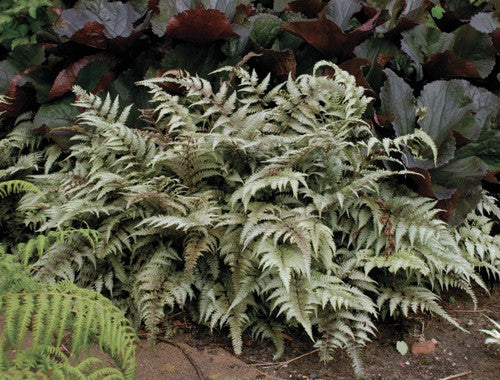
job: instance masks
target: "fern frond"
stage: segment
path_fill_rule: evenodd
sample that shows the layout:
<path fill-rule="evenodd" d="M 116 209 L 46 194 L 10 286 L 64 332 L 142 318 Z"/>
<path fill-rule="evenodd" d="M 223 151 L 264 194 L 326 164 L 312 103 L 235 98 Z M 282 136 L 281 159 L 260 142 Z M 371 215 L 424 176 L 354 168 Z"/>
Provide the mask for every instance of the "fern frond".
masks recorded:
<path fill-rule="evenodd" d="M 108 93 L 104 100 L 98 96 L 87 92 L 75 84 L 73 91 L 77 97 L 76 106 L 86 109 L 84 113 L 80 115 L 80 120 L 87 122 L 94 120 L 100 120 L 95 118 L 97 116 L 104 119 L 108 122 L 113 123 L 125 123 L 131 108 L 131 106 L 127 106 L 119 115 L 120 102 L 117 96 L 113 101 Z"/>
<path fill-rule="evenodd" d="M 279 279 L 272 280 L 261 290 L 266 293 L 269 292 L 268 298 L 271 302 L 271 310 L 278 309 L 278 314 L 284 314 L 288 320 L 295 320 L 300 323 L 311 339 L 313 339 L 312 326 L 311 320 L 313 308 L 310 302 L 309 286 L 304 278 L 304 280 L 293 278 L 292 279 L 289 286 L 289 290 L 286 290 Z"/>
<path fill-rule="evenodd" d="M 68 330 L 72 331 L 71 351 L 77 355 L 83 347 L 87 347 L 94 341 L 115 360 L 120 369 L 108 369 L 103 371 L 132 379 L 135 371 L 135 334 L 128 321 L 110 301 L 96 293 L 79 288 L 69 282 L 61 282 L 54 286 L 44 287 L 40 284 L 35 285 L 28 280 L 23 280 L 29 285 L 25 288 L 23 283 L 12 283 L 8 276 L 1 279 L 0 289 L 4 289 L 0 296 L 0 312 L 4 315 L 5 325 L 3 332 L 2 357 L 5 357 L 5 350 L 16 349 L 16 355 L 9 366 L 13 371 L 29 368 L 44 368 L 43 362 L 48 363 L 49 367 L 62 373 L 78 374 L 79 368 L 70 367 L 69 361 L 58 348 Z M 11 268 L 12 273 L 29 278 L 30 274 L 18 265 Z M 21 349 L 21 345 L 25 340 L 30 328 L 34 344 L 25 349 Z M 37 364 L 28 366 L 28 362 Z M 89 367 L 84 364 L 81 368 Z"/>
<path fill-rule="evenodd" d="M 217 248 L 218 244 L 217 240 L 215 236 L 210 234 L 205 234 L 198 232 L 194 232 L 187 235 L 185 240 L 184 247 L 184 252 L 185 270 L 187 275 L 192 275 L 197 262 L 200 257 L 205 253 L 215 253 Z"/>
<path fill-rule="evenodd" d="M 138 308 L 140 317 L 144 322 L 146 326 L 151 333 L 150 340 L 154 340 L 158 330 L 158 326 L 165 318 L 165 306 L 173 309 L 176 305 L 183 307 L 189 299 L 193 297 L 192 283 L 190 277 L 179 271 L 174 272 L 174 268 L 180 259 L 176 251 L 170 247 L 163 247 L 155 252 L 152 256 L 140 269 L 134 276 L 132 288 L 132 295 Z"/>
<path fill-rule="evenodd" d="M 271 340 L 274 345 L 276 350 L 273 356 L 273 359 L 276 360 L 280 358 L 284 353 L 285 347 L 285 341 L 284 336 L 283 327 L 272 321 L 265 321 L 259 318 L 256 318 L 254 323 L 249 330 L 253 340 L 262 339 L 267 339 Z"/>
<path fill-rule="evenodd" d="M 438 303 L 439 297 L 429 289 L 423 287 L 413 286 L 406 286 L 393 290 L 388 288 L 382 289 L 377 299 L 377 304 L 379 308 L 388 308 L 389 315 L 394 316 L 398 315 L 400 313 L 406 317 L 411 310 L 413 313 L 429 311 L 438 315 L 461 330 L 466 331 L 450 316 L 446 312 Z"/>

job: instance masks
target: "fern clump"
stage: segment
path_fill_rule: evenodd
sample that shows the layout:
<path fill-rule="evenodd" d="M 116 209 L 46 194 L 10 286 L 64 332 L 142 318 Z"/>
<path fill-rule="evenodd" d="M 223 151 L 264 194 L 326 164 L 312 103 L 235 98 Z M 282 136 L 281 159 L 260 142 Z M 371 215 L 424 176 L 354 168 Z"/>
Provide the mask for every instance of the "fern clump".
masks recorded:
<path fill-rule="evenodd" d="M 236 354 L 243 350 L 242 336 L 245 332 L 274 341 L 279 355 L 284 349 L 283 333 L 290 326 L 301 326 L 318 348 L 324 361 L 332 358 L 332 349 L 347 348 L 359 374 L 362 370 L 359 350 L 375 332 L 375 322 L 380 315 L 406 315 L 410 312 L 432 311 L 455 323 L 439 305 L 439 291 L 455 286 L 470 292 L 472 281 L 484 285 L 474 269 L 483 265 L 494 276 L 498 275 L 497 254 L 481 243 L 479 237 L 488 235 L 487 221 L 467 239 L 438 219 L 434 203 L 396 185 L 393 177 L 409 173 L 398 159 L 404 150 L 425 146 L 437 157 L 437 150 L 429 136 L 422 131 L 392 139 L 375 137 L 362 116 L 370 101 L 356 85 L 354 78 L 329 62 L 318 62 L 312 75 L 302 75 L 271 88 L 269 77 L 262 79 L 240 67 L 220 69 L 231 75 L 215 90 L 209 81 L 178 70 L 139 83 L 150 90 L 154 109 L 142 111 L 151 124 L 149 130 L 127 127 L 130 107 L 121 108 L 118 99 L 100 98 L 75 87 L 79 107 L 84 109 L 67 158 L 31 178 L 45 193 L 24 195 L 19 208 L 26 216 L 26 223 L 48 236 L 55 231 L 89 229 L 96 232 L 97 242 L 75 232 L 73 245 L 53 239 L 34 264 L 44 269 L 41 277 L 64 278 L 108 293 L 156 335 L 172 310 L 186 308 L 196 320 L 213 328 L 228 328 Z M 182 96 L 166 93 L 164 84 L 174 84 L 185 91 Z M 335 72 L 331 78 L 320 75 L 325 66 Z M 385 169 L 389 160 L 398 170 Z"/>

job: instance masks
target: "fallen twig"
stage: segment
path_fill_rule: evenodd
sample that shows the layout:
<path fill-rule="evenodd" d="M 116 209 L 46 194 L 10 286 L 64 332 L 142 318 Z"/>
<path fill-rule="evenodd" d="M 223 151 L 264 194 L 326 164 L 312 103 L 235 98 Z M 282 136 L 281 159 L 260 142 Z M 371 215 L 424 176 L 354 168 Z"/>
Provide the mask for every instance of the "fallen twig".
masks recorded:
<path fill-rule="evenodd" d="M 438 379 L 441 380 L 451 380 L 456 379 L 467 376 L 472 374 L 472 370 L 469 370 L 467 371 L 453 375 L 444 378 Z"/>
<path fill-rule="evenodd" d="M 459 309 L 455 309 L 453 310 L 448 310 L 448 312 L 457 312 L 474 313 L 481 313 L 487 311 L 486 309 L 477 310 L 469 309 L 462 309 L 464 310 Z"/>
<path fill-rule="evenodd" d="M 274 367 L 275 366 L 279 368 L 282 368 L 293 362 L 302 358 L 309 355 L 319 351 L 319 347 L 318 349 L 316 349 L 286 361 L 279 362 L 275 363 L 271 362 L 261 363 L 252 363 L 254 364 L 261 367 L 266 368 Z"/>
<path fill-rule="evenodd" d="M 261 375 L 265 377 L 270 377 L 272 376 L 267 373 L 258 369 L 258 368 L 253 367 L 254 370 Z"/>
<path fill-rule="evenodd" d="M 173 341 L 164 339 L 160 339 L 166 343 L 174 346 L 180 350 L 185 356 L 191 364 L 195 370 L 199 379 L 199 380 L 203 380 L 207 378 L 203 373 L 202 371 L 194 361 L 187 351 L 180 345 L 177 343 Z"/>

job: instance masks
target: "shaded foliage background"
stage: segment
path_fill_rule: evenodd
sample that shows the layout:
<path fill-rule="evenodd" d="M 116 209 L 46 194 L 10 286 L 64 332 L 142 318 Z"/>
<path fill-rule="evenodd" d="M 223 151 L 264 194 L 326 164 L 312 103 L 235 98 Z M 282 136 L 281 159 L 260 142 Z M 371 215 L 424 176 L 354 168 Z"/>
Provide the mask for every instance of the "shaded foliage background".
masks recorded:
<path fill-rule="evenodd" d="M 179 68 L 203 76 L 224 65 L 245 64 L 263 74 L 271 73 L 275 83 L 309 71 L 318 59 L 332 60 L 356 77 L 357 81 L 374 100 L 365 115 L 377 132 L 385 136 L 400 135 L 421 127 L 432 136 L 439 148 L 439 163 L 417 162 L 408 154 L 408 166 L 422 175 L 409 177 L 419 194 L 438 199 L 443 218 L 453 224 L 459 223 L 478 201 L 484 180 L 494 184 L 488 186 L 489 191 L 498 192 L 500 141 L 498 129 L 498 66 L 499 38 L 498 1 L 480 1 L 458 0 L 444 1 L 336 0 L 332 1 L 304 0 L 295 1 L 161 0 L 137 0 L 127 1 L 85 0 L 81 1 L 7 2 L 1 6 L 9 9 L 0 21 L 0 93 L 11 97 L 11 104 L 0 106 L 12 119 L 28 109 L 35 112 L 35 132 L 45 134 L 66 150 L 71 132 L 65 129 L 73 124 L 79 111 L 68 106 L 74 99 L 69 90 L 76 84 L 94 93 L 105 90 L 120 96 L 124 103 L 134 103 L 132 114 L 135 118 L 142 108 L 149 108 L 144 91 L 133 87 L 135 81 L 155 76 L 169 69 Z M 7 31 L 23 28 L 18 37 Z M 7 133 L 9 123 L 4 123 L 3 133 Z"/>

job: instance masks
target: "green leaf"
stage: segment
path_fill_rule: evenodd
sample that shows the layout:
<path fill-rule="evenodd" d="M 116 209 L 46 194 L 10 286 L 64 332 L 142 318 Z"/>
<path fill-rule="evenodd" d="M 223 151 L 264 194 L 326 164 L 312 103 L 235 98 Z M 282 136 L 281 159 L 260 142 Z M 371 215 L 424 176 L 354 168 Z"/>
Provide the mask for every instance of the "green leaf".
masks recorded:
<path fill-rule="evenodd" d="M 7 93 L 12 79 L 15 75 L 31 66 L 40 65 L 45 59 L 45 52 L 42 45 L 21 45 L 13 49 L 6 60 L 0 62 L 0 93 Z"/>
<path fill-rule="evenodd" d="M 374 39 L 369 39 L 356 46 L 354 50 L 356 57 L 368 59 L 372 62 L 376 62 L 377 58 L 380 54 L 387 55 L 393 57 L 397 56 L 399 54 L 398 50 L 394 44 L 390 41 L 385 39 L 377 38 L 372 38 Z"/>
<path fill-rule="evenodd" d="M 111 69 L 108 63 L 101 61 L 97 61 L 90 63 L 80 70 L 77 80 L 75 84 L 79 86 L 88 91 L 93 91 L 96 87 L 100 81 L 104 74 L 105 74 Z"/>
<path fill-rule="evenodd" d="M 396 344 L 396 348 L 399 353 L 404 356 L 408 351 L 408 346 L 405 341 L 398 341 Z"/>
<path fill-rule="evenodd" d="M 491 171 L 500 171 L 500 131 L 488 130 L 482 134 L 477 141 L 469 143 L 465 145 L 456 151 L 455 158 L 460 159 L 474 156 L 478 157 L 487 165 L 487 169 Z"/>
<path fill-rule="evenodd" d="M 239 60 L 241 55 L 243 55 L 247 48 L 248 43 L 250 38 L 250 34 L 252 29 L 251 25 L 243 25 L 233 24 L 232 27 L 235 32 L 240 36 L 238 37 L 233 37 L 226 39 L 220 50 L 225 54 L 230 57 L 235 57 Z"/>
<path fill-rule="evenodd" d="M 284 11 L 289 2 L 292 2 L 289 0 L 274 0 L 273 4 L 273 8 L 274 12 L 280 12 Z"/>
<path fill-rule="evenodd" d="M 281 27 L 283 21 L 279 18 L 275 16 L 267 14 L 263 14 L 250 18 L 253 24 L 253 28 L 251 34 L 251 38 L 262 47 L 266 48 L 270 48 L 273 42 L 278 36 L 282 32 Z"/>
<path fill-rule="evenodd" d="M 487 166 L 480 158 L 472 156 L 472 157 L 461 158 L 455 159 L 444 165 L 436 169 L 430 170 L 433 187 L 439 186 L 450 189 L 456 189 L 459 193 L 459 201 L 455 210 L 448 221 L 450 224 L 455 225 L 461 222 L 469 212 L 475 208 L 481 196 L 482 190 L 481 181 L 487 170 Z"/>
<path fill-rule="evenodd" d="M 220 55 L 219 48 L 214 44 L 205 45 L 201 46 L 196 44 L 187 43 L 177 45 L 174 49 L 172 49 L 169 53 L 161 62 L 161 67 L 165 69 L 172 69 L 179 68 L 188 71 L 193 75 L 197 74 L 203 77 L 207 77 L 209 73 L 210 73 L 216 69 L 220 60 Z"/>
<path fill-rule="evenodd" d="M 461 57 L 470 61 L 473 62 L 482 78 L 486 78 L 491 72 L 495 64 L 495 54 L 490 37 L 485 33 L 483 33 L 466 24 L 457 29 L 454 33 L 454 42 L 452 50 L 454 52 Z"/>
<path fill-rule="evenodd" d="M 499 107 L 500 101 L 499 97 L 493 93 L 483 88 L 471 85 L 470 82 L 463 80 L 456 80 L 455 83 L 460 86 L 465 94 L 471 99 L 472 103 L 471 112 L 476 125 L 472 133 L 468 134 L 464 129 L 465 127 L 462 122 L 460 127 L 456 130 L 462 134 L 467 138 L 475 141 L 481 132 L 490 129 L 498 120 L 500 109 Z"/>
<path fill-rule="evenodd" d="M 423 73 L 421 65 L 425 62 L 427 56 L 448 50 L 451 50 L 454 40 L 454 34 L 441 32 L 437 27 L 432 27 L 422 24 L 402 33 L 401 48 L 417 65 L 417 81 L 423 80 Z"/>
<path fill-rule="evenodd" d="M 454 42 L 454 34 L 441 32 L 437 27 L 430 27 L 426 25 L 419 25 L 411 29 L 402 33 L 401 49 L 406 53 L 417 63 L 421 64 L 425 62 L 425 56 L 440 52 L 447 50 L 451 50 Z"/>
<path fill-rule="evenodd" d="M 132 4 L 128 3 L 122 3 L 117 1 L 109 2 L 102 0 L 87 0 L 77 2 L 73 8 L 66 9 L 61 12 L 60 21 L 55 24 L 53 29 L 58 35 L 73 38 L 79 43 L 87 44 L 88 46 L 101 48 L 107 46 L 100 43 L 101 38 L 112 39 L 119 37 L 121 42 L 136 32 L 142 25 L 137 25 L 139 20 L 143 15 L 135 10 Z"/>
<path fill-rule="evenodd" d="M 74 99 L 70 98 L 56 101 L 51 103 L 43 104 L 37 112 L 33 121 L 33 127 L 37 128 L 45 124 L 49 128 L 53 127 L 70 126 L 74 124 L 79 114 L 79 110 L 74 106 L 72 104 Z"/>
<path fill-rule="evenodd" d="M 441 19 L 442 18 L 444 13 L 445 13 L 445 9 L 441 6 L 440 5 L 435 5 L 431 10 L 431 16 L 437 19 Z"/>
<path fill-rule="evenodd" d="M 302 39 L 290 33 L 280 33 L 274 42 L 272 46 L 272 50 L 282 50 L 291 49 L 297 52 L 299 48 L 304 42 Z M 286 12 L 282 14 L 281 19 L 285 22 L 293 22 L 303 20 L 303 15 L 299 13 L 291 12 Z"/>

